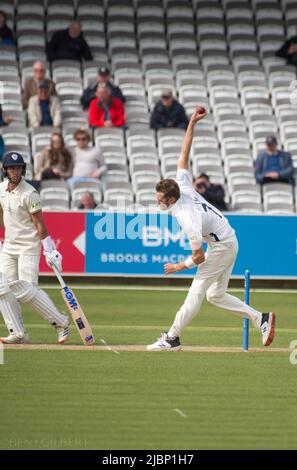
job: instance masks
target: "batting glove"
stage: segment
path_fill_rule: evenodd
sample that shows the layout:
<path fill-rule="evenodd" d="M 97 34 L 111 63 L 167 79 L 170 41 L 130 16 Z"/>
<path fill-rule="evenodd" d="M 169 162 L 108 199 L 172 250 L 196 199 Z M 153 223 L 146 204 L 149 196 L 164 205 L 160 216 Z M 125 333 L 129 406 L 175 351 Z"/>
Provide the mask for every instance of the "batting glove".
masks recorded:
<path fill-rule="evenodd" d="M 55 267 L 60 273 L 62 270 L 62 255 L 56 250 L 54 250 L 51 252 L 44 251 L 43 253 L 46 259 L 47 265 L 52 268 Z"/>

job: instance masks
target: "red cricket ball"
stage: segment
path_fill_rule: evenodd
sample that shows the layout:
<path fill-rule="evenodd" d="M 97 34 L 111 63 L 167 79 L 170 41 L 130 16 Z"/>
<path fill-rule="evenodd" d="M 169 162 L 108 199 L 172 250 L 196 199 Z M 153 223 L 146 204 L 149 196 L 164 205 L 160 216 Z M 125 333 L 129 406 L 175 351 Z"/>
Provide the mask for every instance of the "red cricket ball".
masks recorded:
<path fill-rule="evenodd" d="M 206 111 L 207 110 L 203 107 L 198 107 L 198 114 L 204 114 Z"/>

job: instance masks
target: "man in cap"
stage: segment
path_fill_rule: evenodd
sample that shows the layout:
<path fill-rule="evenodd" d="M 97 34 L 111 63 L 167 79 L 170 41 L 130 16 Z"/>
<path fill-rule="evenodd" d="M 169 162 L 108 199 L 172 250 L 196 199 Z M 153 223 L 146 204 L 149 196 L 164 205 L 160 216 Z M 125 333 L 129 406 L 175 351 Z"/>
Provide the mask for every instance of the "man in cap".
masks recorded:
<path fill-rule="evenodd" d="M 69 317 L 61 314 L 46 293 L 38 287 L 38 280 L 40 253 L 41 244 L 48 265 L 61 271 L 62 256 L 55 248 L 53 241 L 49 235 L 43 219 L 40 197 L 38 193 L 24 178 L 26 167 L 22 155 L 17 152 L 9 152 L 3 158 L 3 175 L 5 179 L 0 185 L 0 228 L 5 227 L 5 238 L 0 257 L 0 309 L 9 333 L 7 337 L 0 337 L 0 341 L 7 344 L 28 343 L 29 337 L 23 323 L 19 302 L 27 304 L 33 309 L 55 329 L 58 335 L 58 343 L 64 343 L 69 335 Z"/>
<path fill-rule="evenodd" d="M 31 128 L 34 128 L 42 126 L 49 126 L 60 127 L 62 120 L 59 100 L 56 96 L 52 96 L 50 86 L 46 81 L 38 83 L 37 88 L 37 95 L 30 98 L 28 108 L 28 114 L 29 124 Z"/>
<path fill-rule="evenodd" d="M 104 84 L 110 88 L 111 92 L 111 96 L 119 99 L 123 103 L 125 102 L 125 98 L 122 93 L 119 87 L 115 86 L 111 81 L 110 71 L 107 67 L 103 66 L 98 69 L 97 75 L 95 80 L 85 89 L 81 98 L 81 103 L 85 111 L 89 108 L 90 103 L 96 96 L 96 91 L 99 84 Z"/>
<path fill-rule="evenodd" d="M 50 94 L 56 95 L 55 86 L 54 82 L 50 79 L 46 77 L 46 64 L 42 61 L 36 61 L 33 65 L 33 77 L 27 78 L 22 95 L 22 105 L 25 110 L 28 106 L 29 99 L 37 94 L 37 87 L 40 82 L 47 82 L 50 88 Z"/>
<path fill-rule="evenodd" d="M 169 128 L 175 128 L 186 129 L 188 125 L 188 119 L 184 107 L 176 100 L 174 98 L 170 89 L 164 89 L 161 95 L 161 100 L 158 101 L 155 106 L 152 113 L 150 123 L 150 127 L 154 129 Z"/>
<path fill-rule="evenodd" d="M 271 135 L 266 138 L 266 150 L 259 153 L 256 160 L 255 169 L 255 174 L 257 182 L 261 184 L 276 182 L 282 182 L 294 184 L 294 180 L 293 176 L 294 172 L 291 154 L 288 152 L 282 151 L 277 148 L 277 140 L 275 136 Z"/>

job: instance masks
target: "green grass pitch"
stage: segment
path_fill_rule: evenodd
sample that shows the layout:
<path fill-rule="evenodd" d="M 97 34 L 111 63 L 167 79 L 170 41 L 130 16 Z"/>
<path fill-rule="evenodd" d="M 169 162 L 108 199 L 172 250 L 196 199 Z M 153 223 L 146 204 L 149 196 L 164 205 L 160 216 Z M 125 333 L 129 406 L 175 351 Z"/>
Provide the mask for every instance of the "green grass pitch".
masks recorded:
<path fill-rule="evenodd" d="M 293 449 L 297 447 L 296 432 L 297 415 L 296 400 L 297 367 L 289 363 L 290 352 L 212 353 L 185 352 L 171 353 L 121 352 L 117 354 L 107 349 L 103 351 L 8 350 L 4 351 L 4 364 L 0 366 L 0 395 L 1 409 L 0 432 L 0 449 Z M 177 310 L 184 300 L 186 292 L 162 290 L 156 291 L 126 290 L 75 290 L 93 328 L 97 344 L 103 339 L 108 344 L 146 344 L 155 340 L 171 323 Z M 205 302 L 199 314 L 185 331 L 181 341 L 185 345 L 220 346 L 242 346 L 242 321 L 232 314 L 214 307 Z M 273 309 L 277 312 L 276 337 L 270 348 L 288 348 L 291 341 L 297 339 L 296 315 L 297 293 L 252 293 L 250 302 L 259 310 Z M 36 314 L 23 307 L 25 321 L 32 343 L 56 343 L 56 333 Z M 52 289 L 47 292 L 61 309 L 66 309 L 57 289 Z M 261 347 L 260 334 L 251 328 L 250 346 Z M 82 344 L 73 326 L 70 344 Z M 1 320 L 0 334 L 6 334 L 6 330 Z M 243 293 L 235 293 L 242 298 Z"/>

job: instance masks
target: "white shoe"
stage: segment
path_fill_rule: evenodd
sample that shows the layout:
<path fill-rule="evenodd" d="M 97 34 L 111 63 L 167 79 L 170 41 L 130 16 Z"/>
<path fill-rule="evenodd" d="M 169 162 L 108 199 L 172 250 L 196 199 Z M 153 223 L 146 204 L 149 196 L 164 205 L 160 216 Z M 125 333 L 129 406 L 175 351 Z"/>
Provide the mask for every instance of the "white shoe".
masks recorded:
<path fill-rule="evenodd" d="M 268 312 L 270 313 L 263 313 L 262 316 L 261 324 L 260 328 L 262 335 L 262 341 L 264 346 L 269 346 L 272 342 L 274 338 L 275 332 L 275 321 L 276 317 L 274 313 L 272 312 Z"/>
<path fill-rule="evenodd" d="M 70 335 L 70 331 L 69 327 L 70 319 L 69 320 L 68 325 L 64 327 L 55 326 L 55 329 L 58 334 L 58 343 L 60 344 L 64 344 L 68 339 Z"/>
<path fill-rule="evenodd" d="M 20 335 L 10 334 L 9 336 L 5 337 L 0 337 L 0 342 L 4 344 L 27 344 L 31 341 L 29 341 L 29 336 L 27 332 L 25 332 L 24 335 Z"/>
<path fill-rule="evenodd" d="M 179 337 L 171 338 L 169 337 L 167 332 L 164 332 L 161 338 L 156 342 L 147 346 L 147 350 L 150 351 L 177 351 L 181 349 L 181 345 L 179 339 Z"/>

